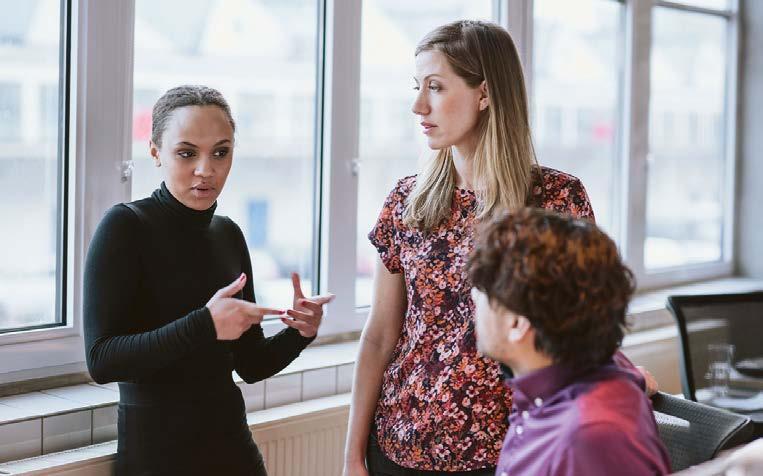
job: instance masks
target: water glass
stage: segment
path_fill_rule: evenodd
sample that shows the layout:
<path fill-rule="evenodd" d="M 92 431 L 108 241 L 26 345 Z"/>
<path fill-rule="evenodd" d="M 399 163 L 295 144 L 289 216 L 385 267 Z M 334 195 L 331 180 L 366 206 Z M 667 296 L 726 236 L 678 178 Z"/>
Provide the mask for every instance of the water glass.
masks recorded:
<path fill-rule="evenodd" d="M 708 372 L 705 377 L 709 380 L 709 385 L 715 396 L 722 397 L 727 396 L 729 388 L 731 372 L 735 347 L 731 344 L 710 344 L 708 347 Z"/>

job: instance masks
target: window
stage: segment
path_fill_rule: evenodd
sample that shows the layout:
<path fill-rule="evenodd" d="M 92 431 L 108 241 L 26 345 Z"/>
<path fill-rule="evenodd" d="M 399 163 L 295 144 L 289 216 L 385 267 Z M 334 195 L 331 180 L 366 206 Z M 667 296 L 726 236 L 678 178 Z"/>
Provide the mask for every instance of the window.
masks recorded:
<path fill-rule="evenodd" d="M 618 189 L 615 178 L 619 170 L 618 136 L 621 128 L 620 123 L 623 51 L 621 37 L 624 21 L 622 4 L 608 0 L 585 0 L 577 2 L 562 0 L 534 0 L 533 62 L 532 81 L 533 124 L 539 163 L 574 175 L 581 179 L 589 194 L 598 223 L 610 233 L 616 234 L 615 219 L 618 214 Z M 566 127 L 563 122 L 563 113 L 571 127 Z"/>
<path fill-rule="evenodd" d="M 368 306 L 371 301 L 371 281 L 377 253 L 367 239 L 367 235 L 375 223 L 384 200 L 399 178 L 418 173 L 419 159 L 427 156 L 429 152 L 411 109 L 413 101 L 414 52 L 416 44 L 427 33 L 439 25 L 458 19 L 492 19 L 492 2 L 488 0 L 462 1 L 420 1 L 414 2 L 370 0 L 363 2 L 362 23 L 361 78 L 360 167 L 358 191 L 356 306 Z"/>
<path fill-rule="evenodd" d="M 705 124 L 726 123 L 726 20 L 722 17 L 660 7 L 653 9 L 653 36 L 651 50 L 651 98 L 650 102 L 651 150 L 648 166 L 646 232 L 644 247 L 644 263 L 648 270 L 719 261 L 722 257 L 726 171 L 724 128 L 701 127 Z M 673 120 L 665 124 L 665 131 L 660 131 L 660 117 L 669 117 Z"/>
<path fill-rule="evenodd" d="M 683 281 L 701 279 L 730 273 L 730 188 L 729 145 L 729 91 L 733 91 L 734 66 L 730 61 L 730 20 L 735 14 L 728 0 L 707 0 L 664 2 L 622 2 L 614 0 L 585 0 L 577 3 L 555 0 L 533 0 L 532 70 L 529 80 L 533 106 L 533 124 L 539 163 L 577 175 L 587 187 L 599 224 L 619 242 L 626 260 L 637 274 L 640 286 L 653 287 Z"/>
<path fill-rule="evenodd" d="M 219 89 L 230 103 L 238 125 L 233 169 L 217 209 L 240 225 L 251 251 L 258 301 L 276 307 L 287 306 L 291 297 L 290 270 L 301 272 L 305 288 L 337 293 L 322 328 L 323 336 L 360 330 L 370 302 L 372 271 L 377 254 L 366 239 L 385 198 L 399 178 L 417 173 L 421 161 L 431 154 L 411 112 L 415 45 L 429 30 L 458 18 L 493 19 L 510 29 L 525 64 L 534 137 L 540 163 L 579 176 L 589 192 L 599 223 L 617 240 L 641 287 L 656 287 L 731 274 L 732 264 L 738 0 L 471 0 L 363 0 L 182 0 L 104 2 L 97 0 L 0 0 L 0 69 L 0 184 L 7 195 L 0 207 L 0 341 L 0 381 L 84 370 L 78 288 L 87 244 L 104 211 L 115 203 L 148 196 L 163 180 L 148 154 L 152 105 L 165 90 L 184 83 L 205 84 Z M 132 179 L 126 180 L 119 170 L 130 159 L 134 160 Z M 69 93 L 69 64 L 76 65 L 77 80 Z M 77 31 L 78 48 L 68 47 L 70 31 Z"/>
<path fill-rule="evenodd" d="M 3 219 L 0 229 L 0 332 L 55 326 L 64 323 L 64 259 L 66 247 L 66 195 L 64 185 L 67 172 L 67 156 L 62 133 L 65 129 L 62 118 L 68 117 L 64 109 L 67 77 L 67 46 L 62 27 L 67 14 L 67 2 L 29 0 L 24 2 L 0 1 L 4 20 L 0 20 L 0 145 L 0 187 L 5 194 L 0 206 L 0 215 Z"/>
<path fill-rule="evenodd" d="M 258 302 L 264 305 L 288 306 L 293 292 L 288 274 L 294 270 L 301 274 L 305 291 L 311 289 L 313 280 L 313 215 L 315 161 L 314 132 L 316 96 L 317 2 L 309 0 L 289 1 L 201 1 L 194 9 L 184 0 L 136 0 L 134 88 L 133 151 L 134 168 L 131 197 L 138 199 L 149 195 L 161 184 L 161 169 L 156 169 L 148 153 L 151 107 L 165 90 L 190 82 L 216 88 L 225 96 L 238 123 L 233 167 L 219 202 L 217 213 L 229 216 L 239 225 L 248 239 Z"/>

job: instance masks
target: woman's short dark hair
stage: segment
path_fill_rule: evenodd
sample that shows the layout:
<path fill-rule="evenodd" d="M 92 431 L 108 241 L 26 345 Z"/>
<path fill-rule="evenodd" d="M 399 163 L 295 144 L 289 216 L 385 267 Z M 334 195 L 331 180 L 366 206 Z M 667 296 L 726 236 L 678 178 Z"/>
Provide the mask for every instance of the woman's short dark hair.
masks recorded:
<path fill-rule="evenodd" d="M 487 294 L 491 304 L 498 304 L 527 318 L 535 330 L 535 348 L 558 362 L 564 362 L 578 367 L 589 368 L 606 362 L 620 346 L 625 332 L 627 304 L 635 289 L 635 281 L 632 273 L 620 258 L 615 243 L 593 223 L 559 215 L 545 210 L 525 208 L 513 213 L 500 214 L 487 222 L 481 229 L 467 267 L 472 285 Z"/>
<path fill-rule="evenodd" d="M 183 85 L 171 89 L 166 92 L 158 99 L 153 108 L 152 115 L 152 132 L 151 139 L 157 146 L 161 147 L 162 136 L 172 112 L 176 109 L 188 106 L 217 106 L 225 113 L 232 128 L 235 132 L 235 125 L 228 102 L 218 90 L 209 87 L 198 85 Z"/>

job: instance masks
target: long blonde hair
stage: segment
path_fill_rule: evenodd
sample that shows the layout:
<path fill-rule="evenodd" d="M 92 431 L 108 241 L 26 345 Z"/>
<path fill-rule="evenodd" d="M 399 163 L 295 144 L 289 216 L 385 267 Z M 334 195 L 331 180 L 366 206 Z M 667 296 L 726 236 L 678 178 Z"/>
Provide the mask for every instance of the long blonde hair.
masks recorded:
<path fill-rule="evenodd" d="M 525 205 L 532 185 L 532 169 L 537 165 L 530 131 L 527 96 L 520 58 L 511 36 L 505 29 L 492 22 L 462 20 L 443 25 L 426 35 L 417 46 L 415 54 L 427 51 L 440 51 L 457 75 L 464 79 L 469 86 L 475 88 L 485 81 L 488 94 L 488 107 L 481 112 L 477 125 L 479 137 L 473 161 L 474 184 L 478 198 L 477 217 L 481 219 L 491 216 L 500 210 L 514 210 Z M 457 184 L 451 146 L 438 151 L 418 176 L 416 185 L 409 198 L 404 214 L 404 224 L 429 232 L 450 216 L 453 196 Z"/>

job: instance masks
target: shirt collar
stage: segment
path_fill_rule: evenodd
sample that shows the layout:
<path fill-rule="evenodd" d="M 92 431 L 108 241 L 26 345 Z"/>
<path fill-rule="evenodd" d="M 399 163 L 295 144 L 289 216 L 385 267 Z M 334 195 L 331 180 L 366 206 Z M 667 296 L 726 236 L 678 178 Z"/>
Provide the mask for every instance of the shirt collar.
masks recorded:
<path fill-rule="evenodd" d="M 638 371 L 620 367 L 613 358 L 602 365 L 591 369 L 582 369 L 573 367 L 567 364 L 554 364 L 519 377 L 511 378 L 513 374 L 510 369 L 502 367 L 506 384 L 513 392 L 513 403 L 520 409 L 524 409 L 532 405 L 539 407 L 547 400 L 577 380 L 595 380 L 608 378 L 615 374 L 625 375 L 637 385 L 639 386 Z"/>
<path fill-rule="evenodd" d="M 508 378 L 504 381 L 513 391 L 514 404 L 519 408 L 523 408 L 532 403 L 536 406 L 541 406 L 542 402 L 551 397 L 574 380 L 581 372 L 566 364 L 555 364 L 536 370 L 520 377 Z M 507 376 L 505 370 L 503 375 Z"/>

